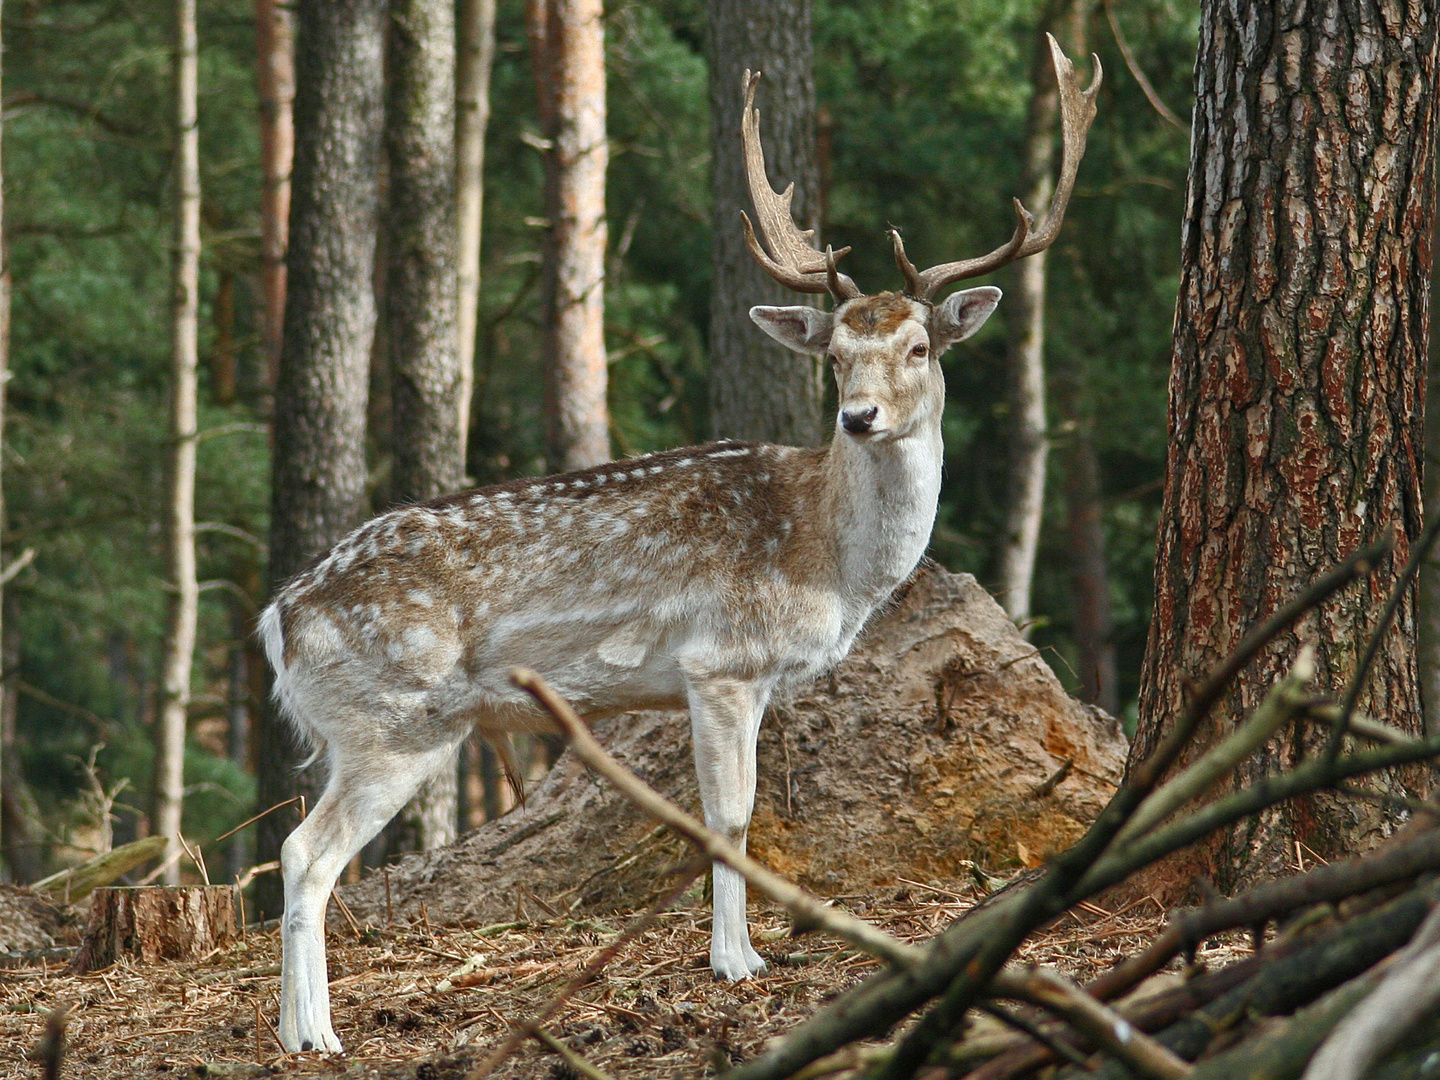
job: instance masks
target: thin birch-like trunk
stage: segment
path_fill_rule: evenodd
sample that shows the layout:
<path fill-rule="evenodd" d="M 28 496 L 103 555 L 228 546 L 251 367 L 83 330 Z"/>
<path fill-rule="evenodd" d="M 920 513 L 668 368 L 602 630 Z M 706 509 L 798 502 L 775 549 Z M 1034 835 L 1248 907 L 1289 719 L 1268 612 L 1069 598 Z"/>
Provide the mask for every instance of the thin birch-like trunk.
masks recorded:
<path fill-rule="evenodd" d="M 286 261 L 294 145 L 293 107 L 295 92 L 294 20 L 289 5 L 277 0 L 255 0 L 257 87 L 260 110 L 260 136 L 263 185 L 261 207 L 261 291 L 263 300 L 262 333 L 268 387 L 274 387 L 281 349 L 286 291 Z"/>
<path fill-rule="evenodd" d="M 1045 354 L 1045 309 L 1048 251 L 1042 251 L 1016 264 L 1006 296 L 1006 320 L 1009 331 L 1007 403 L 1010 426 L 1004 524 L 999 559 L 998 596 L 1008 615 L 1025 631 L 1032 614 L 1031 596 L 1043 514 L 1049 438 L 1047 431 Z M 1053 5 L 1037 26 L 1032 49 L 1031 77 L 1032 95 L 1027 113 L 1022 166 L 1025 205 L 1034 209 L 1047 206 L 1053 186 L 1053 138 L 1059 98 L 1044 33 L 1055 23 L 1059 5 Z"/>
<path fill-rule="evenodd" d="M 578 468 L 609 460 L 607 362 L 604 335 L 604 277 L 607 228 L 605 213 L 605 177 L 608 160 L 602 0 L 529 0 L 527 18 L 540 114 L 550 146 L 546 153 L 548 230 L 544 274 L 546 426 L 548 465 L 554 471 Z"/>
<path fill-rule="evenodd" d="M 495 0 L 459 0 L 456 16 L 456 121 L 455 125 L 457 244 L 457 341 L 461 380 L 458 401 L 461 448 L 467 446 L 474 377 L 481 274 L 481 253 L 485 138 L 490 115 L 489 95 L 494 52 Z"/>
<path fill-rule="evenodd" d="M 196 0 L 177 0 L 174 64 L 175 170 L 175 218 L 172 301 L 172 366 L 169 433 L 170 441 L 165 538 L 169 611 L 163 649 L 160 710 L 157 724 L 152 830 L 167 839 L 167 858 L 178 847 L 183 803 L 183 766 L 192 659 L 195 644 L 198 601 L 195 554 L 194 511 L 197 413 L 198 305 L 200 238 L 200 196 L 197 99 Z M 179 884 L 180 867 L 177 860 L 162 875 L 166 884 Z"/>

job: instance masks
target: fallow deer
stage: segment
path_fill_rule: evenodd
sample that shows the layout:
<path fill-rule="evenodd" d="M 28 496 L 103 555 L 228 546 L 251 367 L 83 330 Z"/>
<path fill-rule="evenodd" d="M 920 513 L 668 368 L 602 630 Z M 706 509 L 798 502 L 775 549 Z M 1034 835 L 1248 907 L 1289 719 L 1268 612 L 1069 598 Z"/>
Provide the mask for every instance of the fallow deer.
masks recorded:
<path fill-rule="evenodd" d="M 453 762 L 457 746 L 475 726 L 493 737 L 547 728 L 546 716 L 506 677 L 513 664 L 534 668 L 589 718 L 635 709 L 688 707 L 705 823 L 743 846 L 754 800 L 756 736 L 768 701 L 839 663 L 871 615 L 914 570 L 929 542 L 941 484 L 942 353 L 980 328 L 1001 297 L 997 287 L 972 288 L 933 303 L 936 289 L 990 271 L 1049 246 L 1059 230 L 1094 112 L 1100 69 L 1086 90 L 1052 38 L 1062 112 L 1063 162 L 1053 198 L 1040 228 L 1017 200 L 1014 235 L 989 255 L 918 271 L 890 232 L 905 291 L 865 296 L 835 265 L 842 252 L 818 251 L 790 215 L 791 190 L 775 193 L 766 177 L 752 75 L 746 72 L 743 147 L 763 247 L 747 215 L 742 222 L 750 249 L 771 276 L 797 292 L 831 294 L 836 308 L 756 307 L 749 313 L 764 331 L 798 353 L 829 354 L 840 392 L 834 436 L 824 449 L 727 442 L 665 452 L 545 478 L 519 480 L 389 511 L 361 526 L 279 591 L 259 622 L 282 711 L 329 766 L 325 793 L 283 845 L 284 906 L 280 1038 L 287 1050 L 341 1050 L 331 1024 L 323 930 L 326 901 L 341 870 L 432 774 Z M 722 979 L 745 979 L 766 967 L 748 938 L 743 879 L 719 862 L 713 866 L 712 969 Z"/>

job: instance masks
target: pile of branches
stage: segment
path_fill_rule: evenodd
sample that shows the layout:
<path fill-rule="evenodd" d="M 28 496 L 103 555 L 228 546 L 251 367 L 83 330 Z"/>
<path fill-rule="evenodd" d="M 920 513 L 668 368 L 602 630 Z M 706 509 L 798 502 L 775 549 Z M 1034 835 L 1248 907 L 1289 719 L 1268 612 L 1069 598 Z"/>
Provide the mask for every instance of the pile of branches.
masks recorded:
<path fill-rule="evenodd" d="M 886 962 L 880 972 L 725 1076 L 725 1080 L 807 1080 L 846 1073 L 869 1080 L 1007 1079 L 1036 1075 L 1123 1078 L 1283 1078 L 1330 1080 L 1419 1076 L 1440 1061 L 1440 1028 L 1418 1023 L 1440 1009 L 1440 805 L 1402 800 L 1411 821 L 1380 850 L 1178 914 L 1151 945 L 1083 988 L 1054 972 L 1009 964 L 1022 943 L 1066 912 L 1158 861 L 1279 803 L 1324 789 L 1341 790 L 1369 773 L 1440 757 L 1440 736 L 1416 739 L 1355 713 L 1359 689 L 1414 571 L 1440 530 L 1437 522 L 1419 542 L 1342 703 L 1319 705 L 1306 689 L 1314 668 L 1308 649 L 1244 724 L 1165 782 L 1204 718 L 1242 668 L 1297 619 L 1374 566 L 1384 551 L 1358 552 L 1256 628 L 1201 686 L 1150 758 L 1135 769 L 1085 836 L 1030 882 L 989 899 L 923 946 L 908 945 L 842 910 L 824 904 L 759 865 L 651 790 L 607 755 L 567 704 L 530 671 L 511 673 L 561 723 L 581 759 L 694 845 L 702 857 L 727 862 L 792 915 L 796 933 L 823 929 Z M 1217 784 L 1289 722 L 1320 717 L 1331 726 L 1323 753 L 1232 793 L 1214 796 Z M 1255 933 L 1254 955 L 1218 972 L 1194 972 L 1193 954 L 1207 937 L 1243 927 Z M 1144 993 L 1142 984 L 1180 954 L 1189 954 L 1193 977 L 1160 992 Z M 1004 1022 L 976 1032 L 969 1019 L 978 1011 Z M 1283 928 L 1266 944 L 1265 931 L 1273 922 Z M 1212 801 L 1183 813 L 1207 794 Z"/>

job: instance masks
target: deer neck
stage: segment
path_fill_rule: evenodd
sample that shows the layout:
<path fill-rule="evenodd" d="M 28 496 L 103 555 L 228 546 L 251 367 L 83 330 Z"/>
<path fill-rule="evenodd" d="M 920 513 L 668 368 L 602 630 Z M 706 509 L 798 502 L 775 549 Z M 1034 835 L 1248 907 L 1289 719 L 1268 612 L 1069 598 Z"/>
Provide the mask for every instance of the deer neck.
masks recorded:
<path fill-rule="evenodd" d="M 833 539 L 838 557 L 841 590 L 858 601 L 872 606 L 883 601 L 911 573 L 928 546 L 937 510 L 943 458 L 939 409 L 905 436 L 891 440 L 859 442 L 838 430 L 826 454 L 825 475 L 836 533 Z"/>

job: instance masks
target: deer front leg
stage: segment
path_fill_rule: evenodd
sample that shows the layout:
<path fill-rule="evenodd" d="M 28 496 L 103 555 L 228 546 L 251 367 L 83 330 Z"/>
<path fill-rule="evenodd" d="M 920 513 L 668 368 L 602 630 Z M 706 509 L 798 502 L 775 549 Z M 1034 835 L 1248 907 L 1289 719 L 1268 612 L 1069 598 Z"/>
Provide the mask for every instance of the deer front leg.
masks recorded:
<path fill-rule="evenodd" d="M 696 769 L 706 824 L 744 850 L 754 799 L 756 780 L 756 742 L 769 691 L 750 682 L 731 678 L 694 678 L 687 683 Z M 713 864 L 713 913 L 710 961 L 716 976 L 733 981 L 763 972 L 766 965 L 751 945 L 747 927 L 745 881 L 736 871 L 719 862 Z"/>

